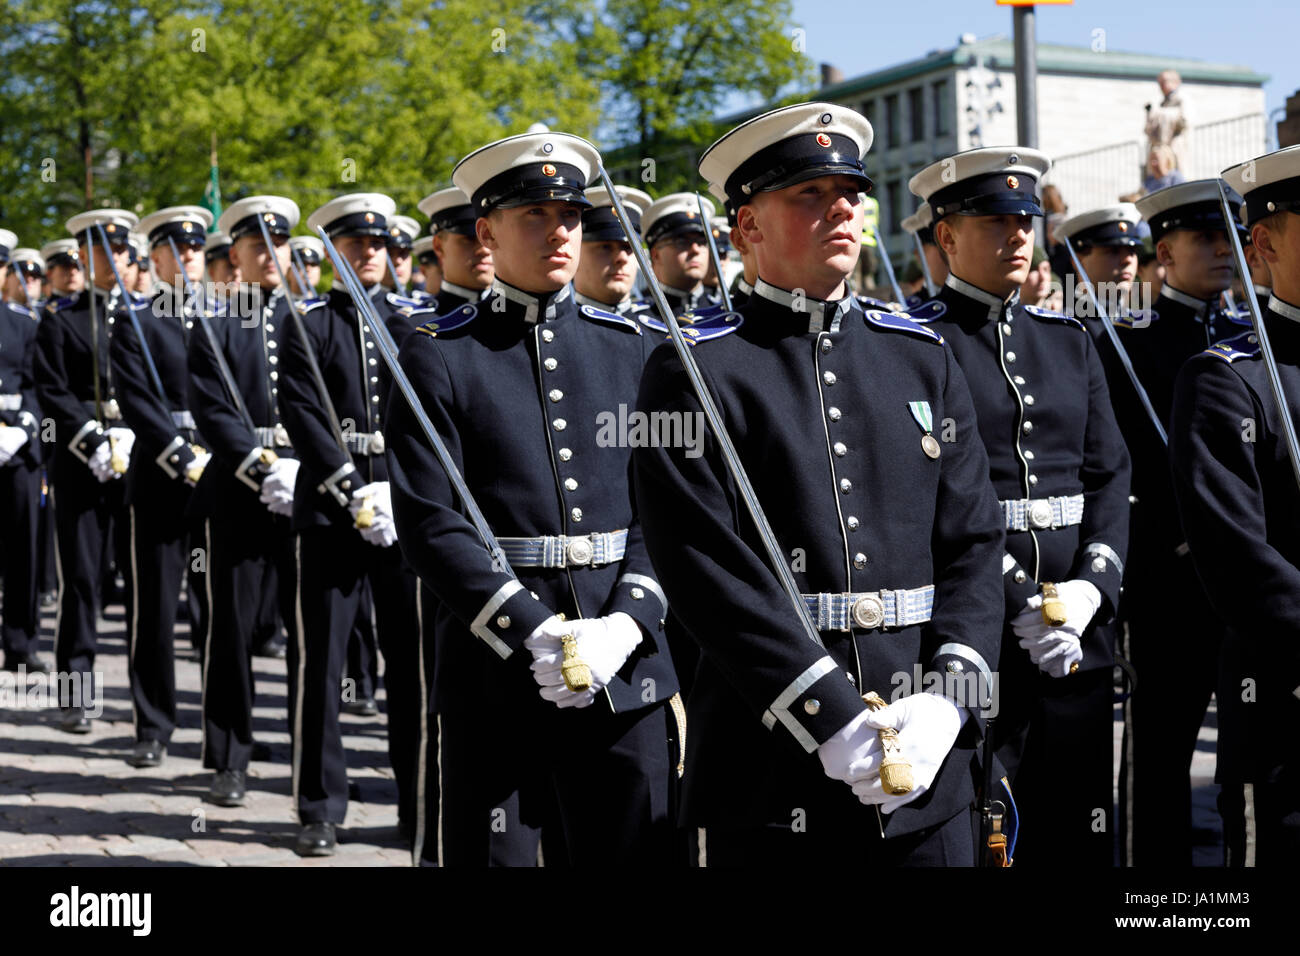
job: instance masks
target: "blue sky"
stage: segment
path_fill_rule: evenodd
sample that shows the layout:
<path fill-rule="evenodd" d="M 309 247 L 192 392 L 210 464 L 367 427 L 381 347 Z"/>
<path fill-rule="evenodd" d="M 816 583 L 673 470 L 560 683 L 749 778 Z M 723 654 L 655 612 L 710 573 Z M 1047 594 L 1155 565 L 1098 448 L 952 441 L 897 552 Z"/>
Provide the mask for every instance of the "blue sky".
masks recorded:
<path fill-rule="evenodd" d="M 1248 66 L 1271 77 L 1265 88 L 1268 111 L 1283 106 L 1287 96 L 1300 91 L 1300 60 L 1296 47 L 1300 32 L 1300 6 L 1293 0 L 1233 0 L 1229 3 L 1200 0 L 1078 0 L 1071 6 L 1040 6 L 1036 8 L 1038 42 L 1090 46 L 1094 29 L 1103 28 L 1108 50 L 1160 54 Z M 793 20 L 806 30 L 807 53 L 814 62 L 830 62 L 850 77 L 955 46 L 962 32 L 981 36 L 1012 33 L 1012 7 L 998 6 L 991 0 L 793 0 Z"/>

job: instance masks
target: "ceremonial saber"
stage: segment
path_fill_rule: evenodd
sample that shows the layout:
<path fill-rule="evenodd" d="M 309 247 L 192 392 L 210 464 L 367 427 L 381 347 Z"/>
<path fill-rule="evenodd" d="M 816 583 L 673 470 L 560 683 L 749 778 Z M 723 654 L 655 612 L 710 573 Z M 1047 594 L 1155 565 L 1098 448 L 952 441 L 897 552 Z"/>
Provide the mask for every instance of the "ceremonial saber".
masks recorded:
<path fill-rule="evenodd" d="M 711 223 L 706 211 L 704 197 L 697 193 L 697 203 L 700 215 L 703 222 L 710 257 L 716 274 L 724 308 L 728 312 L 732 311 L 731 299 L 725 276 L 722 270 L 720 258 L 713 235 Z"/>
<path fill-rule="evenodd" d="M 1077 275 L 1082 282 L 1095 310 L 1102 320 L 1103 327 L 1148 417 L 1164 446 L 1168 448 L 1168 435 L 1147 392 L 1140 382 L 1127 351 L 1123 346 L 1108 315 L 1097 298 L 1091 282 L 1080 261 L 1069 237 L 1061 239 L 1070 257 Z"/>
<path fill-rule="evenodd" d="M 142 354 L 151 382 L 161 402 L 169 413 L 172 411 L 141 325 L 135 313 L 132 295 L 126 286 L 112 258 L 111 248 L 105 231 L 102 224 L 97 224 L 103 247 L 124 301 L 125 310 L 135 333 L 139 339 Z"/>
<path fill-rule="evenodd" d="M 904 298 L 894 272 L 891 259 L 877 224 L 873 221 L 872 226 L 873 235 L 881 255 L 881 259 L 896 302 L 901 306 L 904 304 Z"/>
<path fill-rule="evenodd" d="M 86 230 L 89 306 L 93 358 L 92 363 L 92 381 L 93 399 L 97 418 L 102 428 L 106 423 L 103 410 L 99 346 L 100 332 L 96 300 L 95 270 L 94 259 L 95 245 L 93 235 L 93 226 L 87 226 Z M 114 473 L 123 474 L 127 468 L 126 458 L 117 452 L 116 445 L 109 428 L 106 432 L 110 450 L 110 464 Z M 111 252 L 108 259 L 112 265 Z"/>
<path fill-rule="evenodd" d="M 1249 269 L 1240 240 L 1233 225 L 1235 221 L 1222 178 L 1215 181 L 1219 191 L 1221 205 L 1236 266 L 1241 277 L 1244 289 L 1251 290 L 1244 297 L 1266 367 L 1271 388 L 1278 405 L 1279 414 L 1287 449 L 1295 479 L 1300 487 L 1300 446 L 1282 385 L 1257 298 L 1253 293 L 1253 286 Z"/>
<path fill-rule="evenodd" d="M 611 200 L 613 210 L 633 250 L 661 317 L 669 332 L 671 340 L 721 451 L 725 464 L 737 487 L 756 528 L 770 564 L 788 598 L 806 637 L 819 648 L 825 648 L 763 509 L 694 358 L 689 346 L 639 243 L 621 199 L 606 170 L 601 165 L 599 174 Z M 882 760 L 880 771 L 882 787 L 892 795 L 907 793 L 913 788 L 911 765 L 899 754 L 888 765 Z M 887 736 L 894 731 L 877 731 L 883 750 L 887 749 Z M 877 709 L 867 698 L 867 694 L 863 699 L 872 710 Z"/>
<path fill-rule="evenodd" d="M 345 289 L 359 312 L 374 331 L 380 354 L 392 377 L 462 504 L 469 520 L 491 558 L 493 565 L 518 580 L 505 554 L 448 450 L 422 405 L 409 378 L 398 360 L 398 349 L 387 327 L 381 320 L 350 264 L 337 250 L 321 225 L 317 230 L 338 277 L 343 279 Z M 572 635 L 566 635 L 562 640 L 564 655 L 562 671 L 567 689 L 574 691 L 587 690 L 591 684 L 590 669 L 577 658 L 576 641 Z"/>
<path fill-rule="evenodd" d="M 394 290 L 399 295 L 405 296 L 406 292 L 405 285 L 398 276 L 396 271 L 395 264 L 385 246 L 384 256 L 388 270 L 392 276 L 394 283 Z"/>

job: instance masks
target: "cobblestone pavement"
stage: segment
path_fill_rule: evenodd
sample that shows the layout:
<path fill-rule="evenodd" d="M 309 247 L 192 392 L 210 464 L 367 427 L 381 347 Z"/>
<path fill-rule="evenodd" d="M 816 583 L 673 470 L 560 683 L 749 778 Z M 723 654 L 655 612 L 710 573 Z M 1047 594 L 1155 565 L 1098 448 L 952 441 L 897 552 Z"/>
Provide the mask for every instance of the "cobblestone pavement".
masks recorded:
<path fill-rule="evenodd" d="M 0 706 L 0 865 L 409 866 L 411 856 L 396 834 L 396 791 L 388 761 L 384 718 L 342 717 L 353 793 L 335 857 L 301 859 L 291 849 L 298 827 L 291 799 L 291 749 L 286 713 L 286 669 L 284 660 L 254 658 L 258 696 L 254 716 L 255 739 L 270 746 L 272 760 L 250 765 L 247 804 L 241 808 L 222 808 L 204 802 L 210 775 L 200 764 L 200 669 L 184 623 L 178 626 L 176 673 L 180 721 L 162 767 L 138 771 L 123 760 L 135 741 L 126 669 L 126 637 L 121 605 L 111 605 L 102 626 L 97 664 L 105 682 L 103 712 L 90 735 L 74 736 L 57 730 L 57 709 Z M 1199 840 L 1194 857 L 1198 866 L 1222 866 L 1222 850 L 1213 779 L 1215 733 L 1213 710 L 1202 732 L 1193 764 L 1194 822 Z M 45 613 L 42 653 L 52 658 L 53 613 Z M 1121 727 L 1118 718 L 1114 729 L 1117 768 Z"/>
<path fill-rule="evenodd" d="M 135 741 L 126 667 L 126 638 L 122 607 L 110 605 L 101 629 L 96 667 L 103 675 L 103 713 L 87 736 L 69 735 L 57 729 L 57 708 L 0 707 L 0 865 L 409 866 L 410 854 L 396 833 L 396 790 L 388 760 L 384 717 L 366 718 L 342 715 L 353 795 L 334 857 L 302 859 L 291 849 L 299 827 L 291 800 L 291 747 L 286 715 L 287 697 L 285 661 L 254 658 L 258 705 L 254 711 L 254 738 L 270 746 L 272 760 L 250 765 L 246 806 L 238 808 L 218 807 L 204 801 L 211 775 L 200 763 L 200 668 L 185 625 L 178 626 L 176 672 L 179 724 L 160 768 L 134 769 L 124 761 Z M 45 613 L 41 654 L 52 659 L 53 613 Z"/>

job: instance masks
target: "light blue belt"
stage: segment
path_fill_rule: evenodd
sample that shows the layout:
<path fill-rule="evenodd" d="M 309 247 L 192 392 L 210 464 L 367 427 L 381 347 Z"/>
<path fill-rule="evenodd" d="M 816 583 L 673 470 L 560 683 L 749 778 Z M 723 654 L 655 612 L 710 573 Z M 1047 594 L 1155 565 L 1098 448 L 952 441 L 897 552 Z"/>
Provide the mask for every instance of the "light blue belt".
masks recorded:
<path fill-rule="evenodd" d="M 626 550 L 627 529 L 577 536 L 502 537 L 497 539 L 510 565 L 518 567 L 564 568 L 578 566 L 597 566 L 621 560 Z"/>
<path fill-rule="evenodd" d="M 195 430 L 197 427 L 195 420 L 191 412 L 186 409 L 181 411 L 172 411 L 171 416 L 173 423 L 176 428 Z"/>
<path fill-rule="evenodd" d="M 287 431 L 282 424 L 271 427 L 256 427 L 255 431 L 259 444 L 264 447 L 272 448 L 276 447 L 283 448 L 291 447 L 290 439 Z"/>
<path fill-rule="evenodd" d="M 854 628 L 869 629 L 911 626 L 929 621 L 932 615 L 934 592 L 933 584 L 918 588 L 899 590 L 883 590 L 876 592 L 852 592 L 805 594 L 801 595 L 814 618 L 818 631 L 837 631 L 848 632 Z"/>
<path fill-rule="evenodd" d="M 1084 495 L 1077 495 L 1039 499 L 1026 499 L 1004 500 L 999 502 L 1003 510 L 1006 530 L 1011 531 L 1046 530 L 1081 524 L 1084 508 Z"/>

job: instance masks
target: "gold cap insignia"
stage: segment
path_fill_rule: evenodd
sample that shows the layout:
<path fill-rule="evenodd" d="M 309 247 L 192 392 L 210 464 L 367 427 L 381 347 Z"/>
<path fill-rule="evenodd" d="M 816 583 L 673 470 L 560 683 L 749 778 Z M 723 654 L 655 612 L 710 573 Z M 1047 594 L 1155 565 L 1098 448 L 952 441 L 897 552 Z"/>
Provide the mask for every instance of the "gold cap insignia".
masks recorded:
<path fill-rule="evenodd" d="M 551 177 L 556 176 L 556 167 L 548 163 L 542 166 L 542 172 L 544 176 Z"/>
<path fill-rule="evenodd" d="M 1009 175 L 1006 179 L 1007 187 L 1011 189 L 1017 189 L 1019 185 L 1019 178 L 1013 175 Z"/>
<path fill-rule="evenodd" d="M 816 137 L 816 142 L 822 147 L 826 148 L 831 146 L 831 139 L 826 133 L 818 133 Z"/>

